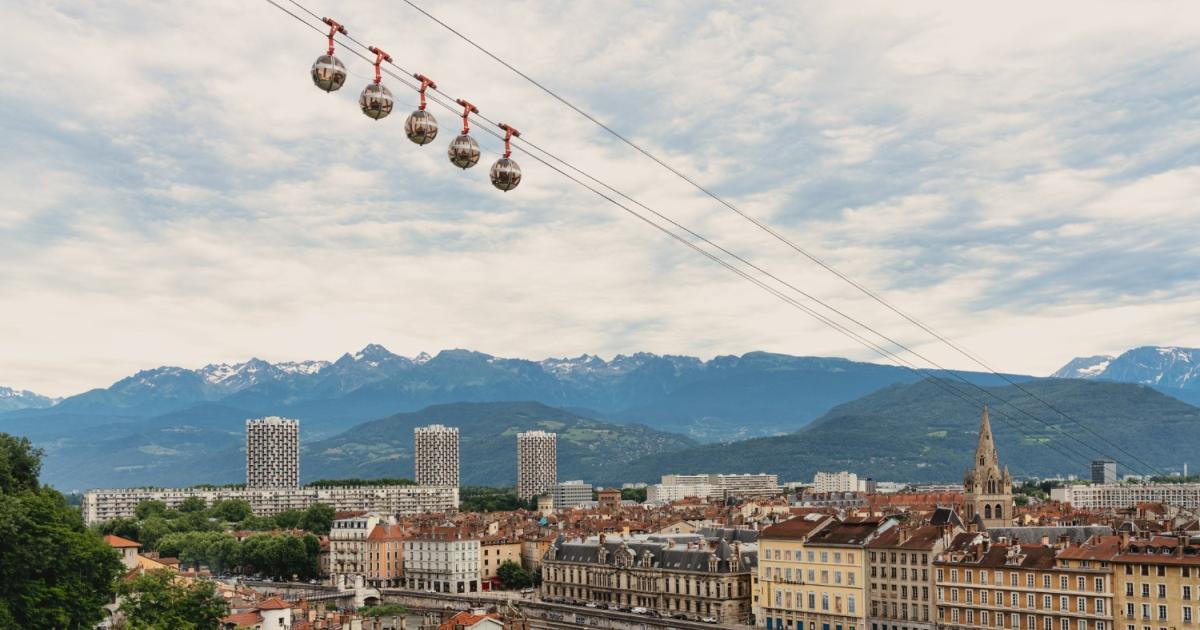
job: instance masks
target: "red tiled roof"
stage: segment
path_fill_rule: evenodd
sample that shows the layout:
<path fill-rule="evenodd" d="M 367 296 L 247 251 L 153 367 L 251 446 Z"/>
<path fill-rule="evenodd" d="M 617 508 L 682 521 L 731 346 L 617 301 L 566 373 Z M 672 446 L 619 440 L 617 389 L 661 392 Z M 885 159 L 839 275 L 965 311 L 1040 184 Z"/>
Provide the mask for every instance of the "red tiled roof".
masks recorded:
<path fill-rule="evenodd" d="M 485 619 L 500 619 L 497 614 L 491 613 L 480 615 L 476 615 L 468 611 L 464 611 L 456 614 L 440 625 L 438 630 L 451 630 L 457 626 L 462 626 L 468 628 Z"/>
<path fill-rule="evenodd" d="M 407 535 L 402 525 L 396 524 L 378 523 L 372 530 L 366 539 L 369 541 L 378 541 L 401 540 L 406 539 Z"/>
<path fill-rule="evenodd" d="M 263 617 L 256 611 L 251 611 L 230 615 L 221 619 L 222 624 L 232 624 L 236 627 L 249 627 L 260 624 L 264 621 Z"/>
<path fill-rule="evenodd" d="M 271 597 L 257 604 L 257 608 L 260 610 L 272 610 L 289 609 L 293 607 L 293 605 L 277 597 Z"/>
<path fill-rule="evenodd" d="M 760 534 L 760 538 L 771 539 L 782 539 L 801 538 L 807 536 L 828 521 L 828 517 L 809 520 L 805 517 L 796 517 L 766 528 Z"/>
<path fill-rule="evenodd" d="M 106 543 L 115 548 L 139 548 L 141 547 L 140 543 L 117 536 L 113 535 L 105 535 L 104 539 Z"/>

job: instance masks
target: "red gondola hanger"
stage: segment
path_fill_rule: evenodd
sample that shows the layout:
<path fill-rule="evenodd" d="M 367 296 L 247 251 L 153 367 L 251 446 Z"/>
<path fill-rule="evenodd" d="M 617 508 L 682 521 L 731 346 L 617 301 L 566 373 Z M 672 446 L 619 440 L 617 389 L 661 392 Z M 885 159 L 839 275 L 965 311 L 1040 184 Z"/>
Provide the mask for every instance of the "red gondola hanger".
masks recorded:
<path fill-rule="evenodd" d="M 511 149 L 510 142 L 513 137 L 520 137 L 520 132 L 516 129 L 504 123 L 500 123 L 498 127 L 505 131 L 504 143 L 505 151 L 503 157 L 508 159 L 511 155 Z"/>
<path fill-rule="evenodd" d="M 383 61 L 392 62 L 393 60 L 391 56 L 380 48 L 373 46 L 369 46 L 368 50 L 377 55 L 374 64 L 375 73 L 374 84 L 381 84 L 381 64 Z"/>
<path fill-rule="evenodd" d="M 328 35 L 328 46 L 327 55 L 334 55 L 335 45 L 335 35 L 339 33 L 344 35 L 348 35 L 348 32 L 343 25 L 329 17 L 323 17 L 321 21 L 330 26 L 330 31 Z"/>
<path fill-rule="evenodd" d="M 421 84 L 418 90 L 420 99 L 419 108 L 420 112 L 426 110 L 426 89 L 429 88 L 437 89 L 437 84 L 433 80 L 422 74 L 414 73 L 413 77 L 420 81 Z"/>
<path fill-rule="evenodd" d="M 465 135 L 469 134 L 469 114 L 474 113 L 478 114 L 479 112 L 478 107 L 463 99 L 456 99 L 456 102 L 464 108 L 462 116 L 463 122 L 463 129 L 462 134 Z"/>

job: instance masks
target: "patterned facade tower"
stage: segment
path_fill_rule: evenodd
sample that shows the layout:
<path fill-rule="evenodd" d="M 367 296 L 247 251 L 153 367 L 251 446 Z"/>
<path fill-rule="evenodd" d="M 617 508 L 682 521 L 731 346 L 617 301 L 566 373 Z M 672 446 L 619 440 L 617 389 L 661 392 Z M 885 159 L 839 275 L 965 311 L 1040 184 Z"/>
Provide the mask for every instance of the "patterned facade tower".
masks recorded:
<path fill-rule="evenodd" d="M 517 434 L 518 447 L 517 458 L 517 489 L 518 497 L 524 500 L 547 493 L 557 482 L 556 451 L 556 434 L 542 431 L 531 431 Z"/>
<path fill-rule="evenodd" d="M 1012 491 L 1012 478 L 1007 468 L 1001 469 L 989 420 L 988 411 L 985 405 L 982 415 L 978 441 L 973 468 L 968 470 L 964 478 L 964 485 L 967 522 L 981 521 L 984 528 L 1007 527 L 1012 525 L 1014 506 Z"/>
<path fill-rule="evenodd" d="M 267 417 L 246 421 L 246 450 L 247 454 L 246 483 L 248 489 L 294 489 L 299 487 L 299 421 L 277 417 Z"/>
<path fill-rule="evenodd" d="M 415 427 L 414 432 L 414 464 L 415 480 L 418 485 L 441 486 L 459 486 L 459 428 L 435 424 L 424 427 Z"/>

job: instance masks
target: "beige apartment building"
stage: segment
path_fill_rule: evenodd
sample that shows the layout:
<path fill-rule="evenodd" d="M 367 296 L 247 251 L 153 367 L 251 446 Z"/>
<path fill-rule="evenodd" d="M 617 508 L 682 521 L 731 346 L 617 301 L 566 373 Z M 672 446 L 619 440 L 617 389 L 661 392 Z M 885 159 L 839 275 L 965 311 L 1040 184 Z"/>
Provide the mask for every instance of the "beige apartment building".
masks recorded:
<path fill-rule="evenodd" d="M 986 533 L 960 533 L 935 563 L 936 600 L 938 625 L 945 628 L 1031 630 L 1112 630 L 1113 600 L 1113 576 L 1110 562 L 1104 558 L 1105 552 L 1089 543 L 1073 549 L 1066 540 L 1053 543 L 1030 545 L 1001 540 L 992 541 Z"/>
<path fill-rule="evenodd" d="M 501 536 L 491 536 L 480 539 L 480 579 L 485 588 L 489 588 L 489 583 L 495 578 L 501 565 L 510 561 L 518 565 L 522 565 L 522 541 Z"/>
<path fill-rule="evenodd" d="M 402 585 L 403 571 L 403 543 L 408 537 L 401 525 L 389 523 L 377 523 L 367 536 L 365 546 L 365 575 L 367 584 L 377 587 L 393 587 Z"/>
<path fill-rule="evenodd" d="M 883 531 L 867 544 L 867 558 L 869 574 L 870 630 L 931 630 L 936 626 L 934 566 L 933 562 L 960 529 L 947 525 L 927 525 L 912 527 L 902 524 Z"/>
<path fill-rule="evenodd" d="M 867 621 L 868 593 L 866 546 L 878 532 L 895 525 L 894 521 L 881 522 L 873 519 L 854 519 L 840 521 L 832 517 L 815 514 L 797 518 L 766 528 L 759 536 L 760 553 L 756 610 L 757 625 L 775 630 L 865 630 Z"/>

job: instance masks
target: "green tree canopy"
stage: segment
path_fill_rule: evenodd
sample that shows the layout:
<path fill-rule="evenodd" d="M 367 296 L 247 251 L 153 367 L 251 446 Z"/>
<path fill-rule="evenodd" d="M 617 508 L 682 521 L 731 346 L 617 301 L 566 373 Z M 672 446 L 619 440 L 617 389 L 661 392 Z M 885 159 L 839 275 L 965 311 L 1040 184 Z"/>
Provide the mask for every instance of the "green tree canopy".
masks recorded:
<path fill-rule="evenodd" d="M 332 522 L 335 514 L 333 507 L 323 504 L 314 504 L 305 511 L 300 523 L 300 527 L 309 532 L 316 534 L 328 534 L 332 526 Z"/>
<path fill-rule="evenodd" d="M 63 496 L 52 489 L 41 487 L 36 477 L 39 470 L 41 453 L 26 440 L 0 433 L 0 627 L 38 630 L 54 628 L 91 628 L 104 618 L 103 606 L 111 601 L 116 579 L 123 569 L 119 556 L 97 533 L 85 527 L 78 511 L 68 506 Z"/>
<path fill-rule="evenodd" d="M 130 630 L 157 630 L 167 628 L 182 630 L 206 630 L 217 627 L 221 618 L 228 614 L 228 606 L 223 597 L 218 594 L 213 583 L 199 580 L 190 583 L 176 579 L 176 575 L 168 570 L 159 570 L 143 574 L 130 581 L 121 584 L 120 592 L 125 598 L 120 607 Z"/>
<path fill-rule="evenodd" d="M 497 570 L 497 576 L 506 588 L 514 589 L 531 587 L 533 584 L 533 576 L 519 564 L 510 560 L 504 562 Z"/>
<path fill-rule="evenodd" d="M 135 517 L 139 520 L 144 520 L 152 516 L 162 516 L 168 511 L 168 507 L 163 501 L 155 500 L 145 500 L 140 502 L 135 509 Z"/>
<path fill-rule="evenodd" d="M 0 492 L 9 493 L 37 490 L 39 486 L 38 480 L 41 464 L 42 450 L 33 447 L 30 441 L 24 437 L 17 437 L 4 433 L 0 433 Z"/>
<path fill-rule="evenodd" d="M 178 508 L 178 512 L 185 513 L 194 513 L 203 512 L 207 507 L 207 506 L 204 500 L 198 497 L 192 496 L 183 500 Z"/>
<path fill-rule="evenodd" d="M 247 501 L 239 499 L 225 500 L 217 501 L 209 508 L 209 514 L 214 517 L 226 522 L 239 522 L 244 520 L 252 515 L 252 510 L 250 505 Z"/>

